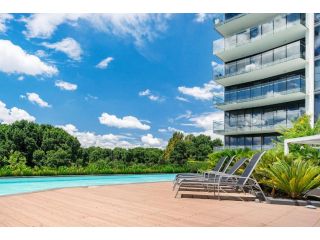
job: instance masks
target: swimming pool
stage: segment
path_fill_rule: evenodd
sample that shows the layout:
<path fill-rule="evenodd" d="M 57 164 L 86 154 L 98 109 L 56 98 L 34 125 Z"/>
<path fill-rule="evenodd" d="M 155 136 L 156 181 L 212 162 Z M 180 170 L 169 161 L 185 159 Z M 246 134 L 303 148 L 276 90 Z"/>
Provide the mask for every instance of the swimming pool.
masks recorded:
<path fill-rule="evenodd" d="M 88 186 L 109 185 L 120 184 L 141 183 L 154 182 L 173 181 L 175 174 L 131 174 L 129 175 L 112 175 L 90 176 L 66 176 L 44 177 L 10 177 L 0 178 L 0 196 L 14 194 L 23 193 L 46 190 L 59 188 L 78 187 Z"/>

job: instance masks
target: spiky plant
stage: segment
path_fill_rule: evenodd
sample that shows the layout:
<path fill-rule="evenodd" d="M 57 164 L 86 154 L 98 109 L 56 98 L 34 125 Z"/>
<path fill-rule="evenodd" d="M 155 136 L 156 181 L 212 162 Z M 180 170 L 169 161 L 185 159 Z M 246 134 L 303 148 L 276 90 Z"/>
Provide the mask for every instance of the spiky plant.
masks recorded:
<path fill-rule="evenodd" d="M 290 197 L 294 199 L 301 198 L 304 192 L 317 187 L 320 186 L 320 167 L 314 165 L 308 161 L 303 161 L 299 159 L 292 161 L 287 161 L 283 159 L 275 162 L 265 169 L 265 173 L 267 174 L 267 180 L 264 181 L 264 183 L 275 189 L 281 190 L 286 193 Z"/>

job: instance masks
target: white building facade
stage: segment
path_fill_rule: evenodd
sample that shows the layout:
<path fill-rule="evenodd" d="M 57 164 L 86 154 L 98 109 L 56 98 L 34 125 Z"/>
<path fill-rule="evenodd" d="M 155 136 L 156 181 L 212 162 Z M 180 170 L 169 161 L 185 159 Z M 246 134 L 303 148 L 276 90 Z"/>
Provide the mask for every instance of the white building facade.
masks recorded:
<path fill-rule="evenodd" d="M 289 13 L 285 14 L 261 13 L 256 13 L 245 14 L 233 13 L 223 15 L 223 19 L 216 20 L 215 28 L 223 37 L 213 42 L 213 53 L 224 62 L 224 72 L 215 74 L 214 78 L 216 82 L 224 87 L 224 100 L 216 104 L 217 108 L 224 111 L 224 122 L 213 122 L 213 128 L 215 133 L 224 135 L 225 147 L 238 148 L 267 149 L 272 147 L 272 143 L 279 135 L 278 130 L 284 127 L 290 127 L 295 119 L 305 113 L 311 116 L 312 125 L 319 115 L 320 101 L 320 14 Z"/>

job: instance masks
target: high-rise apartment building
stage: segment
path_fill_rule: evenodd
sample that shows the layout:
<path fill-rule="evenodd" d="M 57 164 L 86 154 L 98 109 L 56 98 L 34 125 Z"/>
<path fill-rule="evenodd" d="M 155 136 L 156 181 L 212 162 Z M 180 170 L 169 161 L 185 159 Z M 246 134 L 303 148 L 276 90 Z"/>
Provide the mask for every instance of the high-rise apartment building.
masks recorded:
<path fill-rule="evenodd" d="M 305 113 L 309 114 L 313 125 L 319 114 L 320 110 L 320 14 L 288 13 L 289 14 L 256 13 L 247 14 L 241 13 L 223 14 L 223 19 L 216 20 L 215 28 L 223 37 L 213 42 L 214 54 L 224 62 L 224 72 L 217 73 L 214 77 L 216 82 L 224 87 L 224 102 L 217 103 L 216 107 L 224 111 L 224 122 L 213 122 L 213 128 L 215 133 L 224 135 L 225 146 L 235 148 L 248 147 L 254 149 L 267 149 L 271 147 L 273 140 L 279 135 L 277 130 L 283 127 L 291 127 L 292 121 Z"/>

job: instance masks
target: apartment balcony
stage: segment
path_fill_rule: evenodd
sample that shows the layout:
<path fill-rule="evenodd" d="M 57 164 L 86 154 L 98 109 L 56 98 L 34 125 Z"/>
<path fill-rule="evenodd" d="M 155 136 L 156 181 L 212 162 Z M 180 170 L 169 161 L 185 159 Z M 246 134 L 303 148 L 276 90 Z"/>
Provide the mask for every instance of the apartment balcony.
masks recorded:
<path fill-rule="evenodd" d="M 270 145 L 253 145 L 249 146 L 245 145 L 230 145 L 214 147 L 214 150 L 219 151 L 227 149 L 243 149 L 248 148 L 254 150 L 269 150 L 275 147 L 274 146 L 273 144 Z"/>
<path fill-rule="evenodd" d="M 225 98 L 224 102 L 216 104 L 216 107 L 224 111 L 228 111 L 232 110 L 259 107 L 294 101 L 301 100 L 305 98 L 305 81 L 304 76 L 296 75 L 268 83 L 261 84 L 250 87 L 225 92 Z"/>
<path fill-rule="evenodd" d="M 216 74 L 214 77 L 216 82 L 221 85 L 226 86 L 230 86 L 250 82 L 275 76 L 299 70 L 305 68 L 306 61 L 305 58 L 305 48 L 303 44 L 299 41 L 293 43 L 256 55 L 236 61 L 225 64 L 224 69 L 224 74 L 222 73 Z"/>
<path fill-rule="evenodd" d="M 278 15 L 277 13 L 243 13 L 239 14 L 236 14 L 235 13 L 233 17 L 226 17 L 226 14 L 220 16 L 222 17 L 215 19 L 215 28 L 221 35 L 225 36 L 229 36 L 240 31 L 255 25 L 260 24 Z"/>
<path fill-rule="evenodd" d="M 290 127 L 291 125 L 290 124 L 282 123 L 267 125 L 268 124 L 263 124 L 252 126 L 229 126 L 227 127 L 222 124 L 222 126 L 220 122 L 214 122 L 213 125 L 213 132 L 217 134 L 226 136 L 231 135 L 239 135 L 254 134 L 271 133 L 275 133 L 284 128 Z"/>
<path fill-rule="evenodd" d="M 294 41 L 304 38 L 306 32 L 305 21 L 305 14 L 295 13 L 280 15 L 270 21 L 254 27 L 251 27 L 239 33 L 226 38 L 219 39 L 213 42 L 213 53 L 223 61 L 226 62 L 263 52 Z"/>

